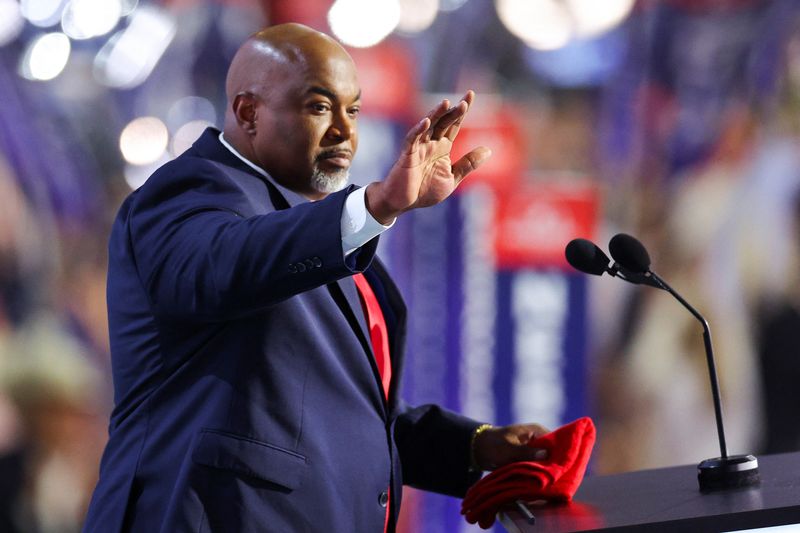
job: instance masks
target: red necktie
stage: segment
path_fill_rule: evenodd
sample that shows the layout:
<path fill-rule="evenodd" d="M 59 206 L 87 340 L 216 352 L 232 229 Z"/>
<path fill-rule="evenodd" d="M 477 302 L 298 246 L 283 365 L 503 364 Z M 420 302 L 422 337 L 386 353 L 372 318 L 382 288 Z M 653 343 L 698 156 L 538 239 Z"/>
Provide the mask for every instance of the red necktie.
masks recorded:
<path fill-rule="evenodd" d="M 391 363 L 389 345 L 388 332 L 384 316 L 375 294 L 363 274 L 357 273 L 352 276 L 360 295 L 367 320 L 370 337 L 374 355 L 381 379 L 383 391 L 387 400 L 391 379 Z"/>
<path fill-rule="evenodd" d="M 359 273 L 352 275 L 361 299 L 363 308 L 367 319 L 371 342 L 375 358 L 381 379 L 383 391 L 388 401 L 391 379 L 391 364 L 388 335 L 388 331 L 382 310 L 374 292 L 363 274 Z M 384 532 L 388 531 L 388 525 L 390 508 L 387 504 L 384 523 Z"/>

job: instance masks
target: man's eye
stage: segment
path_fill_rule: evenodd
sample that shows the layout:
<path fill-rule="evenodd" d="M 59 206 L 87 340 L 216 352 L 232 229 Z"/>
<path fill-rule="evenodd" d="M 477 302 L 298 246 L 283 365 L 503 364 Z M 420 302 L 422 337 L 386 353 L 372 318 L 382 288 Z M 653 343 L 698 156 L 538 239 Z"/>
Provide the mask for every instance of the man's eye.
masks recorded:
<path fill-rule="evenodd" d="M 360 108 L 356 107 L 357 108 L 351 108 L 348 110 L 348 114 L 353 117 L 357 117 L 360 112 Z"/>
<path fill-rule="evenodd" d="M 331 107 L 327 104 L 323 103 L 317 103 L 312 105 L 312 107 L 315 112 L 319 112 L 322 113 L 327 112 L 330 108 Z"/>

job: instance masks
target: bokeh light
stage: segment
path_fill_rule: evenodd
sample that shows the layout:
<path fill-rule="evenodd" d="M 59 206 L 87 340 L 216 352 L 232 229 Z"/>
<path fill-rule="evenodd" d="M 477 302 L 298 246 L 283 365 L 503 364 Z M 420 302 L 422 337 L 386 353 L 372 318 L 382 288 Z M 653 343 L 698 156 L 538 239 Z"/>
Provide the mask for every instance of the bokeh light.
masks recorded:
<path fill-rule="evenodd" d="M 163 156 L 168 144 L 169 136 L 166 125 L 159 118 L 150 116 L 151 117 L 140 117 L 133 120 L 124 128 L 120 136 L 119 146 L 125 160 L 134 165 L 145 165 L 156 161 Z"/>
<path fill-rule="evenodd" d="M 400 18 L 397 28 L 400 32 L 411 34 L 418 33 L 425 30 L 432 24 L 436 17 L 439 9 L 439 0 L 400 0 Z"/>
<path fill-rule="evenodd" d="M 20 6 L 22 14 L 31 24 L 41 27 L 48 27 L 56 24 L 60 21 L 62 12 L 65 6 L 65 0 L 20 0 Z"/>
<path fill-rule="evenodd" d="M 495 0 L 496 9 L 501 20 L 508 30 L 532 48 L 540 50 L 554 50 L 562 47 L 574 39 L 590 39 L 606 33 L 618 26 L 630 13 L 636 0 L 610 0 L 599 2 L 592 0 Z"/>
<path fill-rule="evenodd" d="M 22 58 L 20 65 L 20 74 L 28 79 L 44 81 L 53 79 L 62 72 L 68 61 L 71 49 L 69 38 L 64 33 L 54 32 L 42 35 L 30 42 Z"/>
<path fill-rule="evenodd" d="M 127 185 L 133 190 L 135 190 L 142 186 L 155 171 L 170 160 L 169 154 L 165 151 L 161 157 L 150 163 L 142 165 L 126 164 L 123 171 L 123 176 Z"/>
<path fill-rule="evenodd" d="M 129 26 L 113 35 L 96 56 L 94 66 L 94 76 L 101 84 L 116 88 L 133 88 L 146 80 L 172 40 L 176 31 L 174 18 L 159 8 L 148 6 L 138 8 L 132 15 Z"/>
<path fill-rule="evenodd" d="M 62 30 L 70 37 L 74 39 L 87 39 L 108 33 L 116 26 L 122 14 L 122 6 L 120 0 L 71 0 L 62 13 Z"/>
<path fill-rule="evenodd" d="M 177 156 L 181 154 L 189 148 L 197 140 L 207 127 L 214 125 L 204 120 L 192 120 L 178 128 L 173 137 L 171 148 L 172 155 Z"/>
<path fill-rule="evenodd" d="M 571 16 L 565 5 L 554 0 L 496 0 L 496 9 L 501 20 L 510 32 L 531 47 L 542 50 L 551 50 L 559 48 L 568 43 L 572 35 L 573 25 Z"/>
<path fill-rule="evenodd" d="M 572 14 L 575 25 L 575 32 L 578 37 L 589 38 L 602 34 L 619 25 L 630 13 L 636 0 L 605 0 L 601 2 L 594 0 L 565 0 Z"/>
<path fill-rule="evenodd" d="M 138 4 L 138 0 L 121 0 L 120 4 L 121 6 L 121 16 L 128 16 L 137 8 Z"/>
<path fill-rule="evenodd" d="M 15 0 L 0 0 L 0 47 L 14 40 L 21 32 L 24 26 L 25 21 L 22 15 L 20 4 Z"/>
<path fill-rule="evenodd" d="M 337 38 L 347 45 L 360 48 L 373 46 L 378 43 L 391 33 L 397 26 L 400 20 L 400 4 L 398 0 L 337 0 L 330 9 L 328 15 L 328 20 L 332 31 Z"/>
<path fill-rule="evenodd" d="M 216 111 L 212 102 L 206 98 L 195 96 L 187 96 L 177 100 L 170 106 L 166 116 L 166 123 L 170 131 L 174 133 L 188 122 L 199 120 L 209 124 L 216 124 Z"/>

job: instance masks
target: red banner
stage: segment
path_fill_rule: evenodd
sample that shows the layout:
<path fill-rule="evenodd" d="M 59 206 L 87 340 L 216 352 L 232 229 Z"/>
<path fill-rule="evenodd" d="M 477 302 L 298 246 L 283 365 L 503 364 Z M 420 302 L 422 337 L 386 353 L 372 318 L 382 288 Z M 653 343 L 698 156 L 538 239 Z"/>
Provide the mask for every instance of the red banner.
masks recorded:
<path fill-rule="evenodd" d="M 564 250 L 567 243 L 577 237 L 593 239 L 596 232 L 599 210 L 599 195 L 596 186 L 588 182 L 576 183 L 553 181 L 540 184 L 533 184 L 499 194 L 497 198 L 495 248 L 497 263 L 500 269 L 527 267 L 552 267 L 567 268 Z"/>

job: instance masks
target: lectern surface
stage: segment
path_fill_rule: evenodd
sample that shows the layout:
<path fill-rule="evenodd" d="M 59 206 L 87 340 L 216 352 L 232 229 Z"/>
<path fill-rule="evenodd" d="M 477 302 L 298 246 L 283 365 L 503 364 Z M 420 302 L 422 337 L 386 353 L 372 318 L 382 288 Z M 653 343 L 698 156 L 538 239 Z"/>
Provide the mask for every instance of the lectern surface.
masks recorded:
<path fill-rule="evenodd" d="M 707 532 L 729 531 L 794 523 L 800 523 L 800 452 L 758 457 L 761 481 L 759 486 L 701 494 L 698 487 L 696 465 L 690 465 L 605 476 L 591 476 L 586 478 L 570 504 L 532 506 L 531 511 L 537 522 L 531 526 L 519 512 L 511 511 L 500 519 L 508 531 L 515 533 L 547 533 L 577 531 Z"/>

